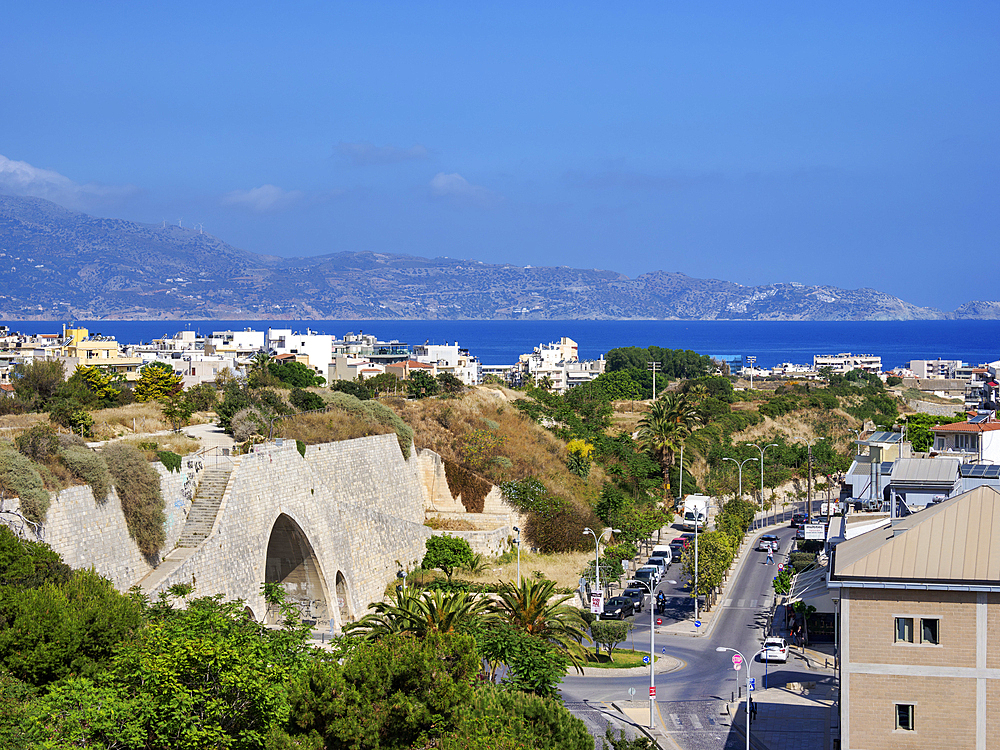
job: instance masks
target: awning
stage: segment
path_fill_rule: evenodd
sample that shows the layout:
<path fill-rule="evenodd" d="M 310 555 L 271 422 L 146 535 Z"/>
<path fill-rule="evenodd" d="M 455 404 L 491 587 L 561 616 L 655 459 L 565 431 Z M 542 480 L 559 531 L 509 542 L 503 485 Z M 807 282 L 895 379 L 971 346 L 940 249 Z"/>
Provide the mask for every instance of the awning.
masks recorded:
<path fill-rule="evenodd" d="M 819 567 L 809 570 L 805 570 L 793 578 L 791 590 L 787 596 L 786 605 L 790 607 L 795 601 L 802 601 L 807 605 L 815 607 L 817 613 L 826 614 L 832 614 L 836 611 L 830 589 L 827 585 L 827 567 Z"/>

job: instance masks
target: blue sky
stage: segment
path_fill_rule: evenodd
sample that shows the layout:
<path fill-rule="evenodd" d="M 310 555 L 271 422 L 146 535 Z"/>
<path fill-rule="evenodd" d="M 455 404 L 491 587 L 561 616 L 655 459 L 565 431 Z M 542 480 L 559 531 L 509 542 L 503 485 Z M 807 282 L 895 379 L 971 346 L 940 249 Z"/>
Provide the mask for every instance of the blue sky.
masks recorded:
<path fill-rule="evenodd" d="M 1000 4 L 972 2 L 683 3 L 253 2 L 89 3 L 41 1 L 6 7 L 4 43 L 0 45 L 0 192 L 38 195 L 96 215 L 195 225 L 245 250 L 288 256 L 364 250 L 527 264 L 613 269 L 629 276 L 663 269 L 752 284 L 784 281 L 882 289 L 915 303 L 949 310 L 969 299 L 998 299 L 1000 112 Z"/>

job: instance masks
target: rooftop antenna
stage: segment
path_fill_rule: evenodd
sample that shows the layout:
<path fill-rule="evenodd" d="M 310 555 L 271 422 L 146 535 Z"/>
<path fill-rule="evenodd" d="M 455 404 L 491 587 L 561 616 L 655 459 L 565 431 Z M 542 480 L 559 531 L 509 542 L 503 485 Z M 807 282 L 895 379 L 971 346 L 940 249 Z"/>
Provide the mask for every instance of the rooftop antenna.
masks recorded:
<path fill-rule="evenodd" d="M 182 227 L 182 219 L 181 217 L 178 221 L 179 228 L 180 227 Z"/>

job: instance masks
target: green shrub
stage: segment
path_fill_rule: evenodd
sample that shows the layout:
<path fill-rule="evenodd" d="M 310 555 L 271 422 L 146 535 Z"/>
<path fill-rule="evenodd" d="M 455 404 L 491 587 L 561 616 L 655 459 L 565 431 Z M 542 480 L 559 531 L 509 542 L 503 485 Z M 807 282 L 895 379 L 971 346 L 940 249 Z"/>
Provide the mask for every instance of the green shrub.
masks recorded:
<path fill-rule="evenodd" d="M 111 480 L 107 464 L 101 455 L 86 447 L 73 446 L 62 450 L 60 454 L 61 460 L 74 475 L 84 481 L 91 487 L 95 501 L 101 505 L 106 501 L 110 488 Z"/>
<path fill-rule="evenodd" d="M 165 542 L 165 529 L 164 501 L 161 492 L 159 474 L 136 448 L 123 443 L 111 443 L 102 451 L 119 497 L 128 530 L 142 553 L 151 558 L 158 552 Z"/>
<path fill-rule="evenodd" d="M 304 459 L 306 452 L 306 444 L 300 440 L 296 440 L 296 449 Z"/>
<path fill-rule="evenodd" d="M 182 465 L 182 458 L 179 454 L 166 450 L 158 450 L 156 453 L 157 457 L 167 470 L 171 472 L 180 472 Z"/>
<path fill-rule="evenodd" d="M 290 393 L 289 400 L 291 404 L 301 411 L 311 411 L 323 409 L 326 403 L 322 397 L 317 394 L 298 388 L 293 388 Z"/>
<path fill-rule="evenodd" d="M 67 581 L 72 571 L 69 566 L 65 564 L 60 556 L 44 543 L 21 540 L 9 527 L 0 524 L 0 591 L 4 587 L 14 587 L 20 589 L 37 588 L 47 583 L 60 584 Z"/>
<path fill-rule="evenodd" d="M 255 434 L 261 434 L 266 422 L 260 413 L 255 408 L 245 408 L 233 415 L 230 420 L 231 432 L 235 441 L 241 443 L 245 441 Z"/>
<path fill-rule="evenodd" d="M 15 438 L 15 444 L 18 451 L 36 463 L 43 463 L 58 451 L 59 445 L 58 435 L 55 430 L 50 424 L 43 423 L 35 426 Z"/>
<path fill-rule="evenodd" d="M 188 402 L 195 411 L 213 411 L 218 404 L 218 396 L 216 387 L 211 383 L 202 383 L 193 386 L 186 391 L 186 398 Z"/>
<path fill-rule="evenodd" d="M 50 503 L 49 493 L 45 490 L 43 482 L 38 470 L 31 460 L 15 450 L 11 444 L 0 444 L 0 489 L 6 496 L 19 497 L 21 513 L 29 520 L 38 523 L 43 522 Z"/>
<path fill-rule="evenodd" d="M 344 392 L 333 392 L 328 400 L 330 406 L 341 409 L 364 420 L 377 423 L 393 429 L 397 435 L 397 439 L 404 457 L 408 459 L 413 438 L 412 428 L 403 421 L 391 408 L 374 400 L 361 400 Z"/>

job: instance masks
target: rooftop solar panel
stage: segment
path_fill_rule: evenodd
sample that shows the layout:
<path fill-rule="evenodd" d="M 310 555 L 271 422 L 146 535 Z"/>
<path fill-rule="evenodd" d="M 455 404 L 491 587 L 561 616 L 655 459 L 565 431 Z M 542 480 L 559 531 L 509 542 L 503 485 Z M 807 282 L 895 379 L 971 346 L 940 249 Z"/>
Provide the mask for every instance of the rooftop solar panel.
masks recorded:
<path fill-rule="evenodd" d="M 891 474 L 892 469 L 894 462 L 882 462 L 880 466 L 880 474 Z"/>
<path fill-rule="evenodd" d="M 1000 478 L 1000 465 L 988 465 L 984 474 L 984 477 L 989 478 Z"/>
<path fill-rule="evenodd" d="M 968 422 L 972 424 L 979 424 L 987 422 L 989 419 L 989 414 L 982 414 L 969 418 Z"/>

